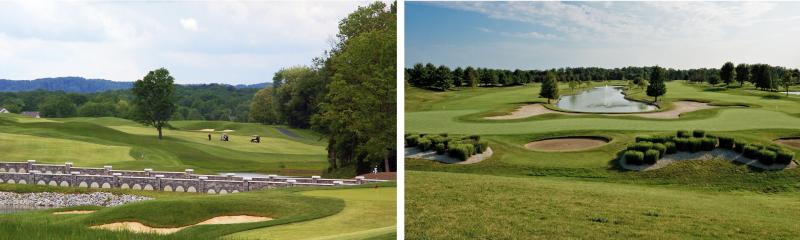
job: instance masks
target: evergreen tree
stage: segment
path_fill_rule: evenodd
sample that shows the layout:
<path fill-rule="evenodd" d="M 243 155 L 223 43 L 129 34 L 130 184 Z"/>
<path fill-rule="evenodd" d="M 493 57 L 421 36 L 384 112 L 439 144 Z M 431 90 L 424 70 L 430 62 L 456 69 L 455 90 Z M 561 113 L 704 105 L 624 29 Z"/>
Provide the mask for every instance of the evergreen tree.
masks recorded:
<path fill-rule="evenodd" d="M 657 66 L 653 66 L 648 86 L 646 92 L 648 96 L 654 97 L 654 102 L 658 102 L 658 97 L 664 95 L 667 90 L 664 81 L 665 76 L 663 68 Z"/>
<path fill-rule="evenodd" d="M 453 86 L 457 86 L 456 87 L 464 85 L 464 70 L 460 67 L 458 67 L 452 72 Z"/>
<path fill-rule="evenodd" d="M 452 74 L 449 68 L 443 65 L 440 65 L 436 70 L 434 76 L 434 83 L 432 87 L 437 90 L 441 91 L 445 91 L 451 88 L 453 83 Z"/>
<path fill-rule="evenodd" d="M 464 80 L 466 81 L 466 85 L 472 87 L 474 87 L 478 85 L 479 76 L 478 73 L 473 67 L 470 66 L 465 69 L 464 74 Z"/>

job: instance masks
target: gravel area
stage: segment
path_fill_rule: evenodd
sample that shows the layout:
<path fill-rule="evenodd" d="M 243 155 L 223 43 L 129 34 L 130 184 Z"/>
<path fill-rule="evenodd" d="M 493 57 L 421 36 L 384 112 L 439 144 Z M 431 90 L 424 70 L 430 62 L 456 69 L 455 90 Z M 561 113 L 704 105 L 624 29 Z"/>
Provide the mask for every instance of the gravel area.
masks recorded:
<path fill-rule="evenodd" d="M 120 205 L 133 202 L 148 200 L 153 198 L 134 195 L 116 195 L 104 192 L 97 192 L 85 194 L 70 194 L 43 192 L 41 193 L 24 193 L 0 192 L 0 205 L 35 206 L 62 207 L 66 207 L 90 205 L 108 207 Z"/>

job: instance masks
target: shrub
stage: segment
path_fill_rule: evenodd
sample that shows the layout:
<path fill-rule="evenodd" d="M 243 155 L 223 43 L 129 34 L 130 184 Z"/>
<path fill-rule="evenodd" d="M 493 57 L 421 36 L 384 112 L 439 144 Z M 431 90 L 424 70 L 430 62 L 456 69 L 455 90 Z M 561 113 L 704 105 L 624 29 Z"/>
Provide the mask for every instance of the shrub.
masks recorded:
<path fill-rule="evenodd" d="M 482 138 L 478 135 L 471 135 L 467 138 L 474 140 L 476 142 L 480 141 L 480 138 Z"/>
<path fill-rule="evenodd" d="M 705 131 L 703 130 L 693 130 L 692 134 L 693 136 L 693 137 L 697 138 L 701 138 L 705 137 Z"/>
<path fill-rule="evenodd" d="M 734 145 L 734 139 L 731 137 L 720 136 L 718 139 L 719 141 L 719 147 L 722 148 L 729 149 L 733 149 Z"/>
<path fill-rule="evenodd" d="M 406 137 L 406 145 L 409 147 L 413 147 L 417 146 L 419 138 L 419 135 L 410 135 Z"/>
<path fill-rule="evenodd" d="M 691 152 L 697 152 L 702 150 L 702 140 L 705 138 L 690 138 L 688 144 L 688 150 Z"/>
<path fill-rule="evenodd" d="M 436 154 L 438 154 L 440 155 L 445 153 L 446 149 L 444 143 L 437 143 L 434 148 L 436 152 Z"/>
<path fill-rule="evenodd" d="M 635 138 L 635 142 L 652 142 L 653 137 L 649 135 L 640 135 Z"/>
<path fill-rule="evenodd" d="M 439 135 L 443 137 L 448 137 L 448 133 L 440 133 Z"/>
<path fill-rule="evenodd" d="M 779 152 L 783 150 L 782 148 L 778 146 L 770 145 L 771 146 L 767 146 L 766 149 L 767 149 L 774 152 Z"/>
<path fill-rule="evenodd" d="M 762 149 L 764 150 L 759 151 L 759 159 L 758 157 L 759 162 L 760 162 L 765 165 L 770 165 L 774 164 L 777 156 L 776 152 L 766 149 Z"/>
<path fill-rule="evenodd" d="M 715 138 L 702 138 L 701 141 L 701 150 L 707 151 L 711 151 L 712 150 L 716 147 L 717 143 L 717 139 Z"/>
<path fill-rule="evenodd" d="M 444 146 L 446 146 L 450 139 L 449 138 L 438 135 L 428 135 L 426 138 L 430 139 L 431 143 L 435 146 L 435 145 L 441 143 L 446 145 Z"/>
<path fill-rule="evenodd" d="M 669 142 L 665 142 L 664 144 L 666 148 L 666 154 L 673 154 L 677 152 L 676 143 L 672 141 L 667 141 Z"/>
<path fill-rule="evenodd" d="M 629 150 L 624 153 L 624 157 L 625 161 L 627 164 L 636 165 L 641 165 L 643 161 L 644 155 L 642 152 L 633 150 Z"/>
<path fill-rule="evenodd" d="M 748 158 L 753 159 L 757 159 L 759 155 L 759 149 L 757 146 L 753 145 L 746 145 L 743 149 L 743 155 Z"/>
<path fill-rule="evenodd" d="M 653 146 L 653 150 L 657 150 L 659 153 L 658 158 L 660 158 L 664 156 L 666 152 L 667 149 L 665 145 L 661 143 L 655 143 Z"/>
<path fill-rule="evenodd" d="M 651 142 L 637 142 L 637 143 L 633 145 L 633 149 L 642 152 L 644 152 L 652 148 L 653 147 L 653 143 Z"/>
<path fill-rule="evenodd" d="M 448 155 L 451 157 L 458 159 L 462 161 L 466 160 L 470 156 L 474 153 L 474 149 L 473 145 L 465 144 L 452 144 L 448 150 Z"/>
<path fill-rule="evenodd" d="M 478 153 L 483 153 L 488 147 L 488 141 L 484 140 L 483 141 L 479 141 L 476 145 L 475 143 L 475 151 Z"/>
<path fill-rule="evenodd" d="M 666 136 L 655 136 L 651 138 L 651 141 L 654 143 L 664 143 L 670 140 L 670 138 Z"/>
<path fill-rule="evenodd" d="M 675 145 L 677 150 L 680 151 L 688 151 L 690 150 L 689 145 L 689 138 L 676 138 L 675 141 Z"/>
<path fill-rule="evenodd" d="M 426 138 L 423 138 L 419 139 L 417 146 L 419 150 L 424 151 L 430 150 L 432 146 L 432 143 L 430 139 Z"/>
<path fill-rule="evenodd" d="M 734 151 L 739 153 L 743 153 L 744 151 L 745 146 L 748 144 L 746 141 L 740 140 L 735 140 L 734 142 L 735 146 L 734 147 Z"/>
<path fill-rule="evenodd" d="M 679 138 L 687 138 L 691 137 L 689 131 L 687 130 L 678 130 L 676 136 Z"/>
<path fill-rule="evenodd" d="M 783 151 L 779 151 L 776 155 L 776 163 L 787 165 L 791 162 L 795 154 L 793 153 L 795 152 Z"/>
<path fill-rule="evenodd" d="M 648 164 L 652 164 L 651 165 L 656 163 L 660 157 L 659 156 L 659 151 L 654 149 L 650 149 L 652 150 L 647 150 L 644 155 L 644 163 Z"/>

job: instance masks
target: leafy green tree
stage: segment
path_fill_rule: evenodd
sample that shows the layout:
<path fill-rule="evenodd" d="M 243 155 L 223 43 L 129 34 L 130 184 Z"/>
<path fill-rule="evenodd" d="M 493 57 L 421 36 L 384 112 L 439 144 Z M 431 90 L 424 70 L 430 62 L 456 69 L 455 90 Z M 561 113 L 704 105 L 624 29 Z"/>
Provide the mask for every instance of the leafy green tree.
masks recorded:
<path fill-rule="evenodd" d="M 434 83 L 431 87 L 436 90 L 445 91 L 451 88 L 453 80 L 452 74 L 449 68 L 441 64 L 436 70 L 433 77 L 434 78 L 433 83 Z"/>
<path fill-rule="evenodd" d="M 317 112 L 318 103 L 323 96 L 324 92 L 324 85 L 322 77 L 315 71 L 311 68 L 306 66 L 294 66 L 296 67 L 285 68 L 276 73 L 282 83 L 280 87 L 275 88 L 275 99 L 273 100 L 276 105 L 275 110 L 281 120 L 285 120 L 289 126 L 297 128 L 306 128 L 310 127 L 310 120 L 312 115 Z M 210 119 L 220 119 L 219 111 Z M 218 109 L 222 111 L 226 109 Z"/>
<path fill-rule="evenodd" d="M 162 128 L 167 126 L 175 108 L 174 91 L 175 93 L 174 79 L 166 68 L 160 68 L 149 72 L 143 79 L 135 81 L 132 90 L 134 97 L 133 102 L 134 108 L 132 116 L 134 120 L 145 125 L 152 126 L 156 128 L 158 132 L 158 138 L 163 140 Z"/>
<path fill-rule="evenodd" d="M 249 116 L 250 121 L 265 124 L 275 124 L 279 122 L 279 120 L 276 115 L 273 102 L 273 88 L 269 87 L 260 90 L 254 95 L 250 105 Z"/>
<path fill-rule="evenodd" d="M 77 108 L 75 104 L 70 100 L 70 98 L 63 95 L 53 95 L 45 98 L 45 99 L 39 106 L 40 115 L 43 117 L 48 117 L 59 118 L 72 117 L 76 116 L 77 112 Z"/>
<path fill-rule="evenodd" d="M 749 66 L 743 63 L 741 63 L 736 66 L 735 70 L 736 74 L 735 74 L 737 82 L 739 82 L 742 87 L 745 82 L 750 81 L 750 71 Z"/>
<path fill-rule="evenodd" d="M 464 77 L 467 86 L 474 87 L 478 85 L 479 78 L 479 74 L 478 73 L 473 67 L 470 66 L 465 69 L 464 73 Z"/>
<path fill-rule="evenodd" d="M 722 67 L 719 76 L 726 86 L 730 84 L 734 79 L 735 69 L 734 64 L 731 62 L 726 62 Z"/>
<path fill-rule="evenodd" d="M 9 112 L 14 113 L 20 113 L 25 106 L 25 101 L 19 98 L 9 98 L 4 101 L 2 105 L 0 105 L 1 107 L 6 108 Z"/>
<path fill-rule="evenodd" d="M 717 84 L 719 84 L 720 80 L 720 76 L 718 75 L 711 75 L 708 80 L 709 84 L 713 86 Z"/>
<path fill-rule="evenodd" d="M 569 85 L 570 89 L 574 91 L 574 90 L 578 85 L 578 81 L 576 80 L 571 80 L 570 82 L 569 80 Z"/>
<path fill-rule="evenodd" d="M 424 69 L 424 65 L 421 63 L 418 63 L 414 64 L 413 68 L 407 70 L 407 74 L 409 77 L 409 83 L 414 86 L 423 86 L 422 77 L 422 73 Z"/>
<path fill-rule="evenodd" d="M 547 71 L 546 76 L 542 84 L 539 95 L 540 97 L 547 98 L 548 104 L 551 102 L 551 99 L 556 99 L 559 97 L 558 86 L 558 82 L 555 73 L 552 71 Z"/>
<path fill-rule="evenodd" d="M 89 102 L 78 108 L 78 112 L 79 116 L 86 117 L 95 117 L 114 116 L 116 113 L 114 104 L 106 102 L 105 103 Z"/>
<path fill-rule="evenodd" d="M 649 96 L 654 97 L 654 102 L 658 102 L 658 97 L 664 95 L 667 91 L 666 86 L 664 82 L 665 77 L 663 68 L 655 65 L 652 69 L 650 78 L 646 93 Z"/>
<path fill-rule="evenodd" d="M 772 74 L 770 66 L 766 64 L 755 64 L 751 66 L 752 81 L 754 82 L 756 87 L 762 90 L 771 90 L 775 88 L 775 84 L 773 82 Z"/>
<path fill-rule="evenodd" d="M 789 96 L 789 87 L 793 84 L 795 76 L 793 71 L 786 71 L 781 79 L 780 85 L 781 83 L 781 85 L 784 89 L 786 93 L 786 96 Z"/>

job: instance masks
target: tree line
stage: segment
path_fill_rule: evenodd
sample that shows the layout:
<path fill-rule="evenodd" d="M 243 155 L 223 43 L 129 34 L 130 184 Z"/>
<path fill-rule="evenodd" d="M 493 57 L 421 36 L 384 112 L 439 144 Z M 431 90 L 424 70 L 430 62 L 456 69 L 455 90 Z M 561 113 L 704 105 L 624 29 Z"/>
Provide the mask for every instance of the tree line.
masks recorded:
<path fill-rule="evenodd" d="M 523 85 L 530 83 L 541 83 L 548 78 L 547 74 L 552 73 L 558 82 L 567 82 L 573 85 L 595 81 L 618 80 L 628 80 L 633 84 L 644 88 L 655 68 L 651 67 L 641 67 L 605 68 L 591 67 L 561 68 L 546 70 L 515 70 L 468 67 L 464 68 L 458 67 L 452 70 L 444 65 L 436 66 L 430 63 L 424 64 L 418 63 L 409 68 L 405 69 L 405 77 L 408 84 L 417 87 L 440 91 L 445 91 L 454 87 L 497 87 Z M 751 82 L 758 88 L 765 90 L 774 90 L 781 86 L 786 89 L 792 85 L 797 84 L 796 79 L 800 74 L 797 69 L 793 69 L 765 64 L 741 64 L 734 66 L 733 63 L 727 62 L 720 68 L 677 69 L 669 68 L 659 68 L 665 81 L 678 80 L 686 80 L 692 83 L 708 83 L 712 85 L 723 83 L 727 85 L 735 81 L 742 85 L 746 82 Z"/>
<path fill-rule="evenodd" d="M 369 171 L 377 165 L 385 171 L 395 170 L 396 94 L 396 2 L 388 6 L 382 2 L 376 2 L 360 8 L 340 21 L 335 44 L 324 56 L 313 59 L 311 66 L 295 66 L 284 68 L 274 74 L 272 86 L 259 90 L 252 99 L 249 114 L 250 121 L 268 124 L 284 124 L 298 128 L 309 128 L 321 133 L 328 139 L 328 159 L 330 164 L 329 175 L 350 175 Z"/>

